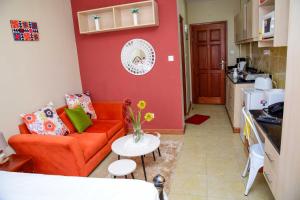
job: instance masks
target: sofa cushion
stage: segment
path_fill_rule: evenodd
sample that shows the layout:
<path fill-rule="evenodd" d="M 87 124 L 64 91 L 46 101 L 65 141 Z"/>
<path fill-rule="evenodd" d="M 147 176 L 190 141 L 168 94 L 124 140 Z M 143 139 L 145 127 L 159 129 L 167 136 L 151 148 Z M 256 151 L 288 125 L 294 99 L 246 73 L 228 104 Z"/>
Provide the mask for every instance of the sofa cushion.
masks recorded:
<path fill-rule="evenodd" d="M 69 133 L 74 133 L 76 131 L 75 128 L 67 115 L 65 111 L 64 111 L 60 114 L 59 115 L 60 118 L 69 130 Z"/>
<path fill-rule="evenodd" d="M 105 133 L 89 133 L 85 132 L 81 134 L 73 133 L 75 134 L 69 134 L 70 137 L 72 137 L 76 138 L 82 150 L 84 155 L 85 161 L 87 161 L 92 157 L 101 149 L 108 143 L 108 140 Z"/>
<path fill-rule="evenodd" d="M 84 131 L 90 126 L 93 124 L 91 120 L 87 114 L 86 114 L 81 106 L 78 107 L 73 109 L 65 109 L 66 113 L 70 119 L 72 123 L 78 132 L 80 133 Z"/>
<path fill-rule="evenodd" d="M 24 114 L 20 114 L 29 131 L 34 134 L 49 135 L 65 135 L 70 132 L 69 131 L 68 129 L 59 117 L 54 108 L 53 103 L 50 102 L 48 105 L 37 111 L 33 113 Z"/>
<path fill-rule="evenodd" d="M 68 95 L 67 93 L 65 96 L 66 102 L 68 106 L 68 108 L 72 109 L 77 107 L 80 106 L 84 109 L 84 111 L 88 114 L 91 119 L 97 119 L 97 116 L 93 106 L 90 98 L 90 94 L 88 92 L 84 92 L 86 93 L 80 94 Z"/>
<path fill-rule="evenodd" d="M 92 133 L 105 132 L 107 135 L 108 140 L 113 137 L 113 135 L 117 133 L 123 126 L 123 124 L 121 120 L 93 120 L 93 125 L 84 131 L 87 132 Z"/>

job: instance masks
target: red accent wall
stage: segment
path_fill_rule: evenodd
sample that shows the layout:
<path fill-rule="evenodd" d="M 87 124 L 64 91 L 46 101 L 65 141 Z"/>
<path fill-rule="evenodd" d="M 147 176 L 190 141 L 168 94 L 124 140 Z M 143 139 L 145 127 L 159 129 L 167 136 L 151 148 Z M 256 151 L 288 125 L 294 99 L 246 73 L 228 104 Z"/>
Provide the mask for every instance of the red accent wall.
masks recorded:
<path fill-rule="evenodd" d="M 120 4 L 134 2 L 126 0 L 71 0 L 74 24 L 81 76 L 84 91 L 90 90 L 93 100 L 123 100 L 128 97 L 135 103 L 140 99 L 146 100 L 148 104 L 147 111 L 151 111 L 155 113 L 155 120 L 148 124 L 143 125 L 145 128 L 166 129 L 183 129 L 183 127 L 181 71 L 180 70 L 178 28 L 178 21 L 176 0 L 158 0 L 159 18 L 160 25 L 157 27 L 127 30 L 89 35 L 80 35 L 78 26 L 77 11 L 79 11 Z M 155 50 L 156 54 L 156 62 L 152 70 L 144 76 L 135 76 L 130 74 L 123 68 L 120 58 L 121 49 L 126 42 L 135 38 L 139 38 L 144 39 L 151 43 Z M 169 63 L 167 59 L 168 55 L 174 55 L 175 61 Z"/>

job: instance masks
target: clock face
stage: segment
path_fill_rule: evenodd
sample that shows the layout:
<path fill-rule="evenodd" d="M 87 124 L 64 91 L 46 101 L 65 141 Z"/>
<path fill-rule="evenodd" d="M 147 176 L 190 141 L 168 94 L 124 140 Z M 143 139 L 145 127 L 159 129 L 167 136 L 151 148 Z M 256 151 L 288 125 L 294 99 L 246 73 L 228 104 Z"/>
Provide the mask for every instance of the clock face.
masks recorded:
<path fill-rule="evenodd" d="M 123 46 L 121 54 L 121 61 L 124 68 L 130 73 L 136 75 L 143 75 L 149 72 L 153 67 L 155 63 L 155 52 L 151 44 L 146 41 L 142 39 L 134 39 L 129 41 Z"/>

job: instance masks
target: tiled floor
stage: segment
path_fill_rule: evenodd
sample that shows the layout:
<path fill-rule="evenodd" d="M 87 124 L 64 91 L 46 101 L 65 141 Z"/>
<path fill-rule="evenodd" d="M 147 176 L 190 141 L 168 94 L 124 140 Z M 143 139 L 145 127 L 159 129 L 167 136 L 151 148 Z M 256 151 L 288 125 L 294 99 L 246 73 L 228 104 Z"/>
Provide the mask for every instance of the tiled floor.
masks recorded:
<path fill-rule="evenodd" d="M 191 115 L 198 113 L 208 115 L 212 118 L 200 125 L 193 125 L 187 124 L 186 128 L 186 132 L 184 136 L 184 144 L 178 160 L 177 165 L 171 186 L 171 191 L 169 197 L 170 200 L 239 200 L 245 199 L 256 200 L 271 200 L 273 197 L 262 174 L 258 175 L 252 188 L 247 198 L 244 195 L 246 180 L 241 179 L 241 173 L 245 165 L 246 159 L 240 139 L 239 134 L 233 134 L 227 114 L 224 106 L 206 105 L 194 105 Z"/>

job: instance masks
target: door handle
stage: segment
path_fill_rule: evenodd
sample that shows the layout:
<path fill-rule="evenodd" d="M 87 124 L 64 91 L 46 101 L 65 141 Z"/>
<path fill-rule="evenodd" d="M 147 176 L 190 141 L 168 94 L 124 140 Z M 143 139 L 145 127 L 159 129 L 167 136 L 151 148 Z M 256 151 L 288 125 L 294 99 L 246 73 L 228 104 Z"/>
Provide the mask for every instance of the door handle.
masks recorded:
<path fill-rule="evenodd" d="M 224 59 L 222 59 L 220 65 L 222 70 L 224 70 L 225 67 L 225 63 Z"/>

